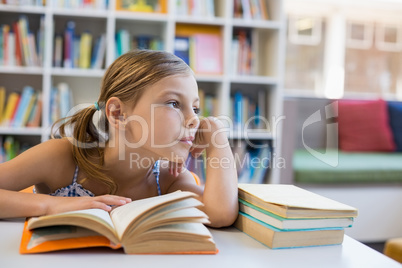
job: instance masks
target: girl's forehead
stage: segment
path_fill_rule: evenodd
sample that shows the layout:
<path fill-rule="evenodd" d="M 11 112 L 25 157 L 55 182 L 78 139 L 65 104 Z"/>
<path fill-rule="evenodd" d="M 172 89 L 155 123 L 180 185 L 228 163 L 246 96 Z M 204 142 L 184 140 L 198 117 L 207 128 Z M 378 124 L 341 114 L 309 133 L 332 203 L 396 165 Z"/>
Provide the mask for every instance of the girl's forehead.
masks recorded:
<path fill-rule="evenodd" d="M 154 96 L 158 96 L 174 92 L 184 94 L 194 94 L 198 96 L 198 88 L 197 83 L 195 79 L 192 75 L 177 75 L 173 76 L 170 76 L 162 79 L 148 88 L 150 89 L 147 91 Z"/>

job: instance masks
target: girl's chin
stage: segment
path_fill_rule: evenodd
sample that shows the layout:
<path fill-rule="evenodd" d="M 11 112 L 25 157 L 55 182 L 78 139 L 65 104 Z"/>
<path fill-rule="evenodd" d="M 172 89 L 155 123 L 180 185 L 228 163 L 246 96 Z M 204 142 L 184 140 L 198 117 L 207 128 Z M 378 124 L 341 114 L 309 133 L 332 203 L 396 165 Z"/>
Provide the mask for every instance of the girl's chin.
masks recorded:
<path fill-rule="evenodd" d="M 189 151 L 182 151 L 178 152 L 173 151 L 165 152 L 159 152 L 155 151 L 155 152 L 159 157 L 161 159 L 181 164 L 184 164 L 188 158 L 189 154 Z"/>

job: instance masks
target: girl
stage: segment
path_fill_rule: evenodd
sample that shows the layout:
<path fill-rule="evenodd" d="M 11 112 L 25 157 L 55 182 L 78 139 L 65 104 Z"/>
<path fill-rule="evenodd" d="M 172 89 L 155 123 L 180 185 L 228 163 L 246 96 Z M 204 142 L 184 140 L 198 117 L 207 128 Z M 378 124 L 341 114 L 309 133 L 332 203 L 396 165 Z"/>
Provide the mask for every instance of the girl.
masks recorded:
<path fill-rule="evenodd" d="M 195 192 L 204 204 L 203 210 L 210 217 L 211 227 L 230 226 L 238 215 L 237 198 L 237 178 L 234 161 L 222 123 L 213 117 L 198 120 L 199 104 L 197 84 L 191 69 L 181 60 L 168 52 L 140 50 L 130 52 L 120 57 L 107 69 L 102 82 L 100 97 L 95 104 L 76 113 L 60 125 L 59 132 L 62 138 L 49 140 L 30 149 L 13 159 L 0 165 L 0 218 L 38 216 L 80 209 L 99 208 L 110 211 L 112 206 L 122 205 L 135 200 L 182 190 Z M 204 188 L 197 185 L 192 175 L 183 165 L 189 153 L 196 157 L 204 150 L 206 151 L 207 161 L 206 183 Z M 34 184 L 36 194 L 18 192 Z M 70 128 L 73 132 L 70 137 L 66 134 Z"/>

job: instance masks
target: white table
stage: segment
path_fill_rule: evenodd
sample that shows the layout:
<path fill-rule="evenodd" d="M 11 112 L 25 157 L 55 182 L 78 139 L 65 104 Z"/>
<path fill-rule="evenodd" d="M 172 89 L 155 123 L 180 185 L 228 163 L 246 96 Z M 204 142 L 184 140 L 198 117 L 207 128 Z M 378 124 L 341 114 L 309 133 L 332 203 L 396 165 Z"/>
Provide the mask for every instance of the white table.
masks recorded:
<path fill-rule="evenodd" d="M 83 267 L 88 268 L 92 267 L 101 268 L 143 267 L 162 268 L 172 267 L 177 268 L 183 267 L 198 268 L 228 267 L 232 268 L 239 267 L 245 268 L 264 267 L 277 267 L 281 268 L 294 267 L 341 268 L 345 267 L 362 268 L 401 268 L 402 265 L 355 240 L 346 235 L 342 245 L 290 249 L 280 249 L 272 250 L 234 228 L 210 229 L 220 252 L 216 255 L 130 255 L 104 248 L 74 250 L 59 252 L 25 255 L 19 255 L 19 248 L 23 224 L 23 220 L 19 219 L 0 220 L 0 268 L 24 267 L 29 268 L 74 268 Z"/>

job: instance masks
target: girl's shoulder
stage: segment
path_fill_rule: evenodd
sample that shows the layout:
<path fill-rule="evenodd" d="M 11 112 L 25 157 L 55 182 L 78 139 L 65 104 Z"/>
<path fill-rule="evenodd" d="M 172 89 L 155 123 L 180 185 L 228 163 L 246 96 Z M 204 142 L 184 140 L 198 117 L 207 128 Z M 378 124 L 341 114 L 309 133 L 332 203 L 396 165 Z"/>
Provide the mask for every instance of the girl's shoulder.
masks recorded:
<path fill-rule="evenodd" d="M 46 153 L 48 157 L 54 157 L 56 158 L 61 157 L 65 159 L 66 156 L 72 156 L 72 153 L 73 145 L 67 138 L 63 138 L 61 139 L 51 139 L 40 144 L 36 146 L 38 150 L 42 150 Z"/>

